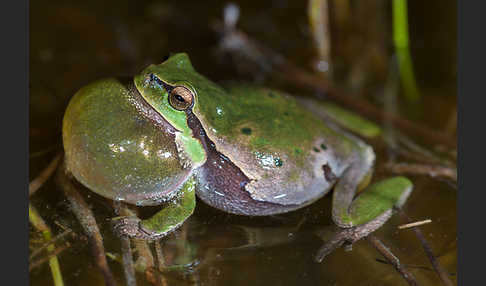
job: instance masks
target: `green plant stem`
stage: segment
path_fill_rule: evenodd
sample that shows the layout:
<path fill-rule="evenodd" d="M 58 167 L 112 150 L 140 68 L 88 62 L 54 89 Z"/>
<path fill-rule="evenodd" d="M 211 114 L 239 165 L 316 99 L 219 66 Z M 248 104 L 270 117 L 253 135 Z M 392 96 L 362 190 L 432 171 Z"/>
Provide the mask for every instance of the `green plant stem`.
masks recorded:
<path fill-rule="evenodd" d="M 404 90 L 404 95 L 409 102 L 417 102 L 420 98 L 420 94 L 416 83 L 412 61 L 409 48 L 408 18 L 407 5 L 407 0 L 393 0 L 392 4 L 393 14 L 393 40 L 397 56 L 397 60 L 399 65 L 400 76 Z"/>
<path fill-rule="evenodd" d="M 49 242 L 51 239 L 51 232 L 49 228 L 45 223 L 41 216 L 38 213 L 34 206 L 29 203 L 29 220 L 34 227 L 41 232 L 46 242 Z M 54 283 L 55 286 L 62 286 L 64 285 L 57 255 L 53 255 L 49 260 L 49 264 L 51 271 Z M 50 253 L 54 252 L 55 248 L 53 244 L 49 244 L 47 247 L 48 252 Z"/>

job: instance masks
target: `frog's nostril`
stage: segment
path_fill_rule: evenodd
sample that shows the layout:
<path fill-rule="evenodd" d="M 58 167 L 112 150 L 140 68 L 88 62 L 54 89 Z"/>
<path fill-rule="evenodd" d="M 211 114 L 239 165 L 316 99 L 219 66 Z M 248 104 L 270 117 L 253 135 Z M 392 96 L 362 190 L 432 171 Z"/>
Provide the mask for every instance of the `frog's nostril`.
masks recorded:
<path fill-rule="evenodd" d="M 148 76 L 148 77 L 151 83 L 152 82 L 156 82 L 158 85 L 163 86 L 164 86 L 163 82 L 153 73 L 150 73 Z"/>
<path fill-rule="evenodd" d="M 162 63 L 169 59 L 170 55 L 168 54 L 162 58 Z"/>
<path fill-rule="evenodd" d="M 245 127 L 241 129 L 241 132 L 246 135 L 251 135 L 252 131 L 252 129 L 247 127 Z"/>

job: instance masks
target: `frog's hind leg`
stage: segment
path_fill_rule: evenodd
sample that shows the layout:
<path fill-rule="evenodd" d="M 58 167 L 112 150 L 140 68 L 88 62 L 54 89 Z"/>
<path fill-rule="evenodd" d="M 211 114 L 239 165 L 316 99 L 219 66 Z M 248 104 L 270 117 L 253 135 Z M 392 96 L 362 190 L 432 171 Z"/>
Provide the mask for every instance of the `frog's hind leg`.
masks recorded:
<path fill-rule="evenodd" d="M 412 190 L 412 184 L 407 178 L 399 176 L 387 179 L 376 183 L 366 188 L 364 192 L 360 194 L 357 198 L 353 200 L 346 212 L 336 213 L 333 216 L 335 223 L 342 227 L 353 227 L 367 223 L 386 213 L 391 213 L 394 207 L 400 207 L 404 204 Z"/>
<path fill-rule="evenodd" d="M 394 207 L 400 207 L 406 200 L 411 192 L 413 185 L 406 177 L 395 177 L 378 182 L 366 188 L 361 194 L 354 198 L 357 191 L 367 185 L 371 176 L 374 157 L 373 151 L 368 147 L 364 147 L 367 149 L 360 153 L 350 166 L 344 172 L 335 187 L 333 197 L 333 219 L 336 224 L 343 228 L 349 228 L 365 224 L 375 221 L 372 232 L 383 224 L 390 217 Z"/>
<path fill-rule="evenodd" d="M 350 165 L 344 170 L 334 188 L 332 207 L 332 216 L 335 223 L 340 229 L 334 233 L 332 237 L 325 242 L 318 251 L 315 257 L 315 262 L 320 262 L 329 254 L 337 248 L 345 244 L 351 245 L 355 242 L 378 229 L 391 217 L 394 207 L 399 207 L 403 205 L 411 192 L 413 185 L 406 177 L 396 177 L 384 180 L 373 184 L 367 187 L 371 177 L 375 157 L 372 148 L 360 143 L 358 151 L 350 159 Z M 364 191 L 355 198 L 357 191 L 365 188 Z"/>
<path fill-rule="evenodd" d="M 172 200 L 161 210 L 148 219 L 142 220 L 135 217 L 122 217 L 114 219 L 115 229 L 118 234 L 142 239 L 155 240 L 163 237 L 180 227 L 184 222 L 188 218 L 191 216 L 195 208 L 196 199 L 195 198 L 195 186 L 194 179 L 192 178 L 185 182 L 180 191 L 179 197 Z"/>

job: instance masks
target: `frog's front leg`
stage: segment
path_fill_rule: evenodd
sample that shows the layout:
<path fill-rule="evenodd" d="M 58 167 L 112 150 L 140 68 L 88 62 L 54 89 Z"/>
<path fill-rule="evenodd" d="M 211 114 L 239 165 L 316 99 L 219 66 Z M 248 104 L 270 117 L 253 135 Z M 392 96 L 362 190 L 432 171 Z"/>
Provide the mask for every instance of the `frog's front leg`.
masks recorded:
<path fill-rule="evenodd" d="M 191 216 L 195 208 L 196 199 L 195 198 L 195 182 L 193 177 L 187 180 L 181 188 L 178 198 L 172 199 L 164 208 L 148 219 L 142 220 L 135 217 L 122 217 L 114 219 L 115 231 L 119 234 L 142 239 L 153 240 L 161 238 L 180 227 L 186 219 Z"/>
<path fill-rule="evenodd" d="M 333 220 L 340 228 L 352 228 L 356 227 L 357 235 L 349 242 L 353 242 L 369 234 L 377 229 L 386 222 L 391 215 L 393 208 L 402 206 L 411 192 L 413 185 L 406 177 L 394 177 L 375 183 L 368 187 L 359 195 L 355 198 L 356 192 L 367 185 L 371 176 L 375 156 L 371 148 L 367 146 L 360 146 L 359 150 L 354 157 L 351 164 L 348 166 L 341 176 L 335 187 L 333 197 Z"/>

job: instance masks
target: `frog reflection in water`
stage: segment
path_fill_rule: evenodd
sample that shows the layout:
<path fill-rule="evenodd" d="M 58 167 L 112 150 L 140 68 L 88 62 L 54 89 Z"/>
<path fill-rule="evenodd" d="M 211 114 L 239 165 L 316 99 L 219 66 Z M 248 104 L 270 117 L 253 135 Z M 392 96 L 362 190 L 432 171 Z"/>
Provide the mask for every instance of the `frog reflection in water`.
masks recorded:
<path fill-rule="evenodd" d="M 303 106 L 294 98 L 280 92 L 250 85 L 232 84 L 223 88 L 196 72 L 186 54 L 179 52 L 158 65 L 151 65 L 132 79 L 107 78 L 93 83 L 81 89 L 71 100 L 65 114 L 63 124 L 63 139 L 66 170 L 85 186 L 104 197 L 140 206 L 165 205 L 158 213 L 147 219 L 128 217 L 118 220 L 117 230 L 122 234 L 137 238 L 158 239 L 178 228 L 193 212 L 197 196 L 207 204 L 228 213 L 250 216 L 263 216 L 289 212 L 311 204 L 333 189 L 332 218 L 340 228 L 351 228 L 366 224 L 371 225 L 366 234 L 378 228 L 390 217 L 393 207 L 402 205 L 413 188 L 411 182 L 403 177 L 395 177 L 370 185 L 356 198 L 357 192 L 367 186 L 370 181 L 375 158 L 372 148 L 356 138 L 328 125 L 318 116 Z"/>

